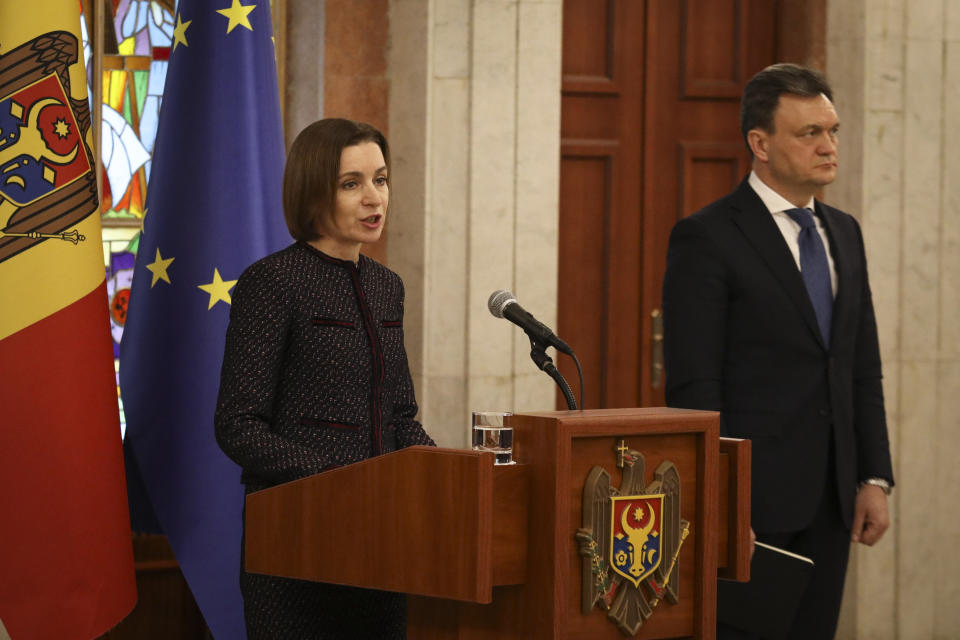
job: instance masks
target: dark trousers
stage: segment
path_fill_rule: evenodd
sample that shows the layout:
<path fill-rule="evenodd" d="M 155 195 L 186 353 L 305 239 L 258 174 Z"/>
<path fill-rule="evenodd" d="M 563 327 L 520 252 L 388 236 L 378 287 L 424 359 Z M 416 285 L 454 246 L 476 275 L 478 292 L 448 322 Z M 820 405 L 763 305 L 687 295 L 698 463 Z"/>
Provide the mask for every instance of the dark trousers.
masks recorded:
<path fill-rule="evenodd" d="M 850 533 L 842 519 L 835 482 L 832 478 L 826 485 L 819 509 L 813 523 L 805 530 L 794 532 L 755 532 L 759 541 L 809 557 L 815 562 L 815 568 L 796 615 L 789 636 L 789 640 L 831 640 L 835 634 L 841 603 L 850 546 Z M 760 640 L 759 638 L 723 624 L 718 624 L 717 635 L 718 640 Z"/>

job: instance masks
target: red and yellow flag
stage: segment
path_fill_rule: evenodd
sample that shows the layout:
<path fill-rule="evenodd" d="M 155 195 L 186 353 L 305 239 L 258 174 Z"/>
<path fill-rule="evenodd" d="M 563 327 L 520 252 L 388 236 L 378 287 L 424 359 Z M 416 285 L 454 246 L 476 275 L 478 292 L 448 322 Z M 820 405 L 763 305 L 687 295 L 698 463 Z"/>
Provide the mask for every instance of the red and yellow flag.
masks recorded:
<path fill-rule="evenodd" d="M 110 629 L 132 609 L 136 598 L 117 399 L 92 148 L 92 129 L 79 31 L 80 17 L 78 0 L 33 0 L 0 4 L 0 620 L 12 638 L 93 638 Z"/>

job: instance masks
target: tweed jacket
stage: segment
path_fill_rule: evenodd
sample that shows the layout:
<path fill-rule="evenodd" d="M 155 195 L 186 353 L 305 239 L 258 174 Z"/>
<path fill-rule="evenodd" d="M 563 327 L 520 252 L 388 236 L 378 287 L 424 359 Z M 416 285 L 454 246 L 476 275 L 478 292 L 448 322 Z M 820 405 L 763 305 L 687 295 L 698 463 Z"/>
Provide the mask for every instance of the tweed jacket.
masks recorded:
<path fill-rule="evenodd" d="M 402 326 L 404 290 L 400 277 L 367 256 L 361 256 L 358 264 L 331 257 L 300 241 L 251 265 L 240 277 L 233 296 L 215 423 L 217 441 L 226 454 L 242 467 L 242 480 L 250 492 L 416 444 L 434 444 L 415 418 L 417 406 L 405 351 Z"/>

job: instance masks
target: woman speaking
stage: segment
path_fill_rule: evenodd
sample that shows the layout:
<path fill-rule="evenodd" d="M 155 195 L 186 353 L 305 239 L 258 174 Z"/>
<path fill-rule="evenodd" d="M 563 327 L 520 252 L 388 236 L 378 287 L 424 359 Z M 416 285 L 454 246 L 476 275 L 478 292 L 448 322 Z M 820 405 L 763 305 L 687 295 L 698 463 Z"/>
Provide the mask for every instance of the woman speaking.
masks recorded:
<path fill-rule="evenodd" d="M 361 246 L 379 240 L 388 214 L 390 153 L 385 137 L 372 126 L 343 119 L 326 119 L 311 124 L 298 135 L 289 152 L 283 183 L 284 218 L 296 243 L 251 265 L 241 276 L 233 294 L 215 423 L 217 440 L 224 452 L 241 467 L 247 493 L 413 445 L 435 444 L 415 419 L 417 408 L 403 341 L 403 282 L 395 273 L 360 253 Z M 247 573 L 241 566 L 240 582 L 249 639 L 405 638 L 407 600 L 400 594 Z"/>

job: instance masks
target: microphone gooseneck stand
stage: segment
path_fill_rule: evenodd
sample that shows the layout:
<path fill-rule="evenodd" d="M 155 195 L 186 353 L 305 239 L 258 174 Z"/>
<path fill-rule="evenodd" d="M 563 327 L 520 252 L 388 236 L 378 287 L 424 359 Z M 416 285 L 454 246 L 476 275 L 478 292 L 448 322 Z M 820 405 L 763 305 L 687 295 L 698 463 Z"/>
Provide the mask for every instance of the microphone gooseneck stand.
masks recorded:
<path fill-rule="evenodd" d="M 564 397 L 569 410 L 578 410 L 577 404 L 572 391 L 569 385 L 554 365 L 552 359 L 546 354 L 545 349 L 552 346 L 560 353 L 564 353 L 572 357 L 576 365 L 580 384 L 580 407 L 584 407 L 584 382 L 581 364 L 570 346 L 558 337 L 545 325 L 537 320 L 519 305 L 512 293 L 506 290 L 493 291 L 487 302 L 488 309 L 494 317 L 506 319 L 521 328 L 527 335 L 531 343 L 531 358 L 538 368 L 548 374 L 556 382 Z"/>
<path fill-rule="evenodd" d="M 538 368 L 548 374 L 556 383 L 560 389 L 570 410 L 577 410 L 578 406 L 571 388 L 565 379 L 556 367 L 550 357 L 545 351 L 546 346 L 537 340 L 528 335 L 531 345 L 531 350 L 530 354 L 531 358 Z M 582 372 L 578 359 L 573 355 L 580 377 L 581 405 L 583 401 L 582 393 L 583 389 Z"/>

